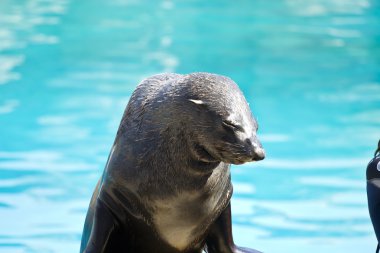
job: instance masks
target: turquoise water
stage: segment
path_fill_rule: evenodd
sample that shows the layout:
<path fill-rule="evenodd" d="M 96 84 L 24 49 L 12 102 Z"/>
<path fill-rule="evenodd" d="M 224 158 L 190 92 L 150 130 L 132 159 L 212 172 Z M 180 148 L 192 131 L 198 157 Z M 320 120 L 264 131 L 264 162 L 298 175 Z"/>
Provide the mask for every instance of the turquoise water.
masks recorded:
<path fill-rule="evenodd" d="M 1 0 L 0 5 L 0 252 L 14 253 L 19 252 L 78 252 L 84 218 L 92 191 L 103 169 L 124 108 L 133 89 L 141 79 L 154 73 L 207 71 L 229 76 L 239 84 L 260 124 L 260 137 L 267 152 L 267 158 L 263 162 L 232 167 L 234 194 L 232 203 L 235 241 L 239 244 L 259 249 L 268 253 L 313 252 L 374 252 L 376 244 L 367 210 L 365 188 L 365 168 L 380 137 L 380 4 L 374 0 L 292 0 L 192 1 L 54 0 Z"/>

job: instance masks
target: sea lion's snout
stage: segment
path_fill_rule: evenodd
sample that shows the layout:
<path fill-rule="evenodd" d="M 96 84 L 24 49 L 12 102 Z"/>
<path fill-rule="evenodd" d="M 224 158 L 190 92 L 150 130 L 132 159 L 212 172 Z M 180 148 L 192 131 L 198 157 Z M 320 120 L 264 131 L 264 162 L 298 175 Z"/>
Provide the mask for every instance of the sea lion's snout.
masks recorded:
<path fill-rule="evenodd" d="M 246 139 L 246 143 L 249 147 L 250 152 L 252 159 L 252 161 L 259 161 L 264 159 L 265 157 L 265 151 L 262 146 L 261 142 L 258 140 L 256 136 L 253 137 L 249 139 Z"/>
<path fill-rule="evenodd" d="M 253 161 L 259 161 L 264 159 L 265 157 L 265 152 L 263 148 L 257 148 L 254 150 Z"/>

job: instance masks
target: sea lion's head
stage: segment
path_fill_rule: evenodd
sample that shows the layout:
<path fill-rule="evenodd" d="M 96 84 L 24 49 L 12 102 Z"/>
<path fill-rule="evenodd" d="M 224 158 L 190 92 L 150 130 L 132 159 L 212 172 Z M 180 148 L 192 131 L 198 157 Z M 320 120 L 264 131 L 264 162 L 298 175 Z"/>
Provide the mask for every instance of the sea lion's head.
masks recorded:
<path fill-rule="evenodd" d="M 257 137 L 258 124 L 252 114 L 248 104 L 243 94 L 235 83 L 229 78 L 218 75 L 203 73 L 195 73 L 186 76 L 176 84 L 183 88 L 181 91 L 186 101 L 186 107 L 182 108 L 184 114 L 179 117 L 187 120 L 187 125 L 191 124 L 189 131 L 190 141 L 192 144 L 192 151 L 202 162 L 213 162 L 220 161 L 225 163 L 238 164 L 242 164 L 248 162 L 261 160 L 265 158 L 265 153 L 260 142 Z"/>

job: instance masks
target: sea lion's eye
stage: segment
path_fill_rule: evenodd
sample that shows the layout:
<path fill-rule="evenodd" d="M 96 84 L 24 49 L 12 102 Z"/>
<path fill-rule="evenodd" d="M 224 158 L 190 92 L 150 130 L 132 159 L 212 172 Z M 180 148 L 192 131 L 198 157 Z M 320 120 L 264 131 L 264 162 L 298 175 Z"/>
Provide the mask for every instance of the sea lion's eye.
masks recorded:
<path fill-rule="evenodd" d="M 223 126 L 227 127 L 233 130 L 240 131 L 244 130 L 243 129 L 242 127 L 235 123 L 228 120 L 223 120 L 222 122 Z"/>

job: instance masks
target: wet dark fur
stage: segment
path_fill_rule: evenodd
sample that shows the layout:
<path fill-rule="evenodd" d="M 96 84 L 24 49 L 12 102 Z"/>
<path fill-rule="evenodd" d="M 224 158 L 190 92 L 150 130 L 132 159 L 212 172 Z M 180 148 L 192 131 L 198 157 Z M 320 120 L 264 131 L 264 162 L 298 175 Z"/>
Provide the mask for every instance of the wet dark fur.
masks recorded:
<path fill-rule="evenodd" d="M 143 81 L 134 91 L 124 114 L 104 172 L 94 192 L 87 215 L 82 236 L 81 252 L 106 252 L 161 253 L 200 252 L 204 249 L 208 252 L 258 252 L 254 250 L 236 247 L 233 242 L 231 228 L 230 200 L 232 192 L 232 187 L 229 168 L 231 163 L 239 164 L 264 158 L 264 153 L 260 143 L 256 137 L 257 125 L 241 92 L 233 81 L 225 77 L 204 73 L 196 73 L 188 75 L 166 74 L 154 76 Z"/>

